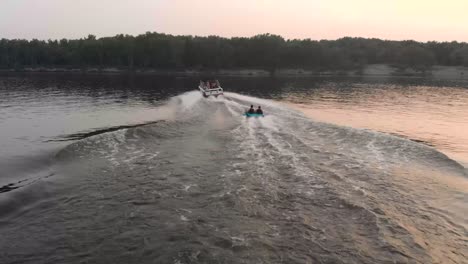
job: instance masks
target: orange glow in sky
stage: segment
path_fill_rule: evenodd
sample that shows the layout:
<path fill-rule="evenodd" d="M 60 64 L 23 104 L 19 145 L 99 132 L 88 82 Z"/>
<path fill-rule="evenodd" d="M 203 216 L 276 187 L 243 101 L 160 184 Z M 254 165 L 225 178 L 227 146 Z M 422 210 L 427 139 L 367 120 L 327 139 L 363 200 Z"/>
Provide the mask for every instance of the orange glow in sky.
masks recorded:
<path fill-rule="evenodd" d="M 442 1 L 420 0 L 264 0 L 101 0 L 1 0 L 0 5 L 0 37 L 13 38 L 75 38 L 93 34 L 99 36 L 109 36 L 121 33 L 128 34 L 139 34 L 149 31 L 175 34 L 235 36 L 250 36 L 262 33 L 278 34 L 288 38 L 334 39 L 346 36 L 361 37 L 371 37 L 400 40 L 404 39 L 450 41 L 468 41 L 468 0 L 448 0 Z"/>
<path fill-rule="evenodd" d="M 202 1 L 182 0 L 175 0 L 164 9 L 157 13 L 163 17 L 161 27 L 167 31 L 180 34 L 198 34 L 205 35 L 214 34 L 228 36 L 247 36 L 266 32 L 278 34 L 288 38 L 334 39 L 346 36 L 377 37 L 387 39 L 449 40 L 459 40 L 468 41 L 468 0 L 448 0 L 442 1 L 420 0 L 329 0 L 325 1 L 311 0 L 242 0 L 232 1 L 206 0 Z"/>

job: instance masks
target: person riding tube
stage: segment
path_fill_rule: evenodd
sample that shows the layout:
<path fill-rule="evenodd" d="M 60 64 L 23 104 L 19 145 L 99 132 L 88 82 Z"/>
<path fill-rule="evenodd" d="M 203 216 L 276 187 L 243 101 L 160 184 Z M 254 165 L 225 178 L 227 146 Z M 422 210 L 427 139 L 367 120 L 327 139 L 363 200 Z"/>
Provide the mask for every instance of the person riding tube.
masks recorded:
<path fill-rule="evenodd" d="M 263 110 L 262 112 L 261 106 L 258 106 L 257 111 L 256 109 L 256 114 L 264 115 L 263 114 Z"/>
<path fill-rule="evenodd" d="M 250 108 L 247 112 L 249 114 L 254 114 L 255 112 L 255 110 L 252 104 Z"/>

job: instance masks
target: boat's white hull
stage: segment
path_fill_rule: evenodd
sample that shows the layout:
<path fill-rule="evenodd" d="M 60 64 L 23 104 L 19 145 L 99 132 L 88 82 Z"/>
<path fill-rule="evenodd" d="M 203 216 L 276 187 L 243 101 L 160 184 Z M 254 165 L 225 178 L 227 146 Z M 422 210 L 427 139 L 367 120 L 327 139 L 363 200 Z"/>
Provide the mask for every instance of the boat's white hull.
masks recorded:
<path fill-rule="evenodd" d="M 220 95 L 223 95 L 223 89 L 219 87 L 220 88 L 214 88 L 210 89 L 200 86 L 198 87 L 200 91 L 203 95 L 205 97 L 214 96 L 216 97 Z"/>

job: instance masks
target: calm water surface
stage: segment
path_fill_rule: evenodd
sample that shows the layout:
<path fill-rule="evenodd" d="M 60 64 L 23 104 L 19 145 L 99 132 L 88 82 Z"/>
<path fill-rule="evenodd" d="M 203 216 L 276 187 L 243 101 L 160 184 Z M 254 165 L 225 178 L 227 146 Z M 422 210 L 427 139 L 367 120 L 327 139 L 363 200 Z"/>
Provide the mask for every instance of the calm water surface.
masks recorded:
<path fill-rule="evenodd" d="M 194 89 L 199 80 L 192 78 L 104 75 L 17 74 L 0 76 L 0 258 L 2 263 L 468 263 L 468 184 L 466 167 L 468 162 L 468 83 L 418 79 L 315 78 L 311 79 L 226 78 L 221 81 L 226 91 L 225 97 L 205 99 Z M 251 105 L 261 105 L 266 113 L 264 118 L 247 119 L 241 115 Z"/>

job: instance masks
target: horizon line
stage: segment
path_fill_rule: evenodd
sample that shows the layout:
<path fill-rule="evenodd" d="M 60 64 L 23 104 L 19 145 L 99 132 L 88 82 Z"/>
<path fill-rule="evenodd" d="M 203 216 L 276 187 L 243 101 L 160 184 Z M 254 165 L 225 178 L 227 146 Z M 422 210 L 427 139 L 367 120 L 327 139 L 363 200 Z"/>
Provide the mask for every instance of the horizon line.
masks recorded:
<path fill-rule="evenodd" d="M 428 43 L 432 42 L 441 43 L 452 43 L 454 42 L 464 44 L 468 44 L 468 41 L 450 40 L 443 40 L 445 41 L 433 40 L 421 41 L 413 39 L 388 39 L 375 37 L 353 36 L 345 36 L 334 39 L 330 39 L 296 38 L 287 38 L 279 34 L 271 33 L 259 33 L 254 35 L 248 36 L 224 36 L 212 34 L 208 35 L 181 34 L 174 34 L 155 31 L 147 31 L 143 33 L 134 34 L 120 33 L 112 35 L 104 36 L 98 36 L 94 34 L 90 33 L 85 36 L 78 38 L 12 38 L 0 38 L 0 40 L 22 40 L 31 41 L 35 40 L 42 41 L 50 41 L 71 40 L 76 40 L 85 39 L 90 36 L 94 36 L 97 39 L 110 38 L 115 37 L 120 35 L 127 36 L 135 37 L 147 34 L 158 34 L 167 35 L 175 37 L 202 37 L 200 38 L 216 37 L 225 39 L 242 38 L 252 38 L 257 36 L 266 35 L 278 36 L 282 38 L 286 41 L 303 41 L 307 40 L 320 42 L 321 41 L 336 41 L 347 38 L 356 39 L 378 40 L 385 41 L 393 41 L 398 42 L 411 41 L 419 43 Z"/>

